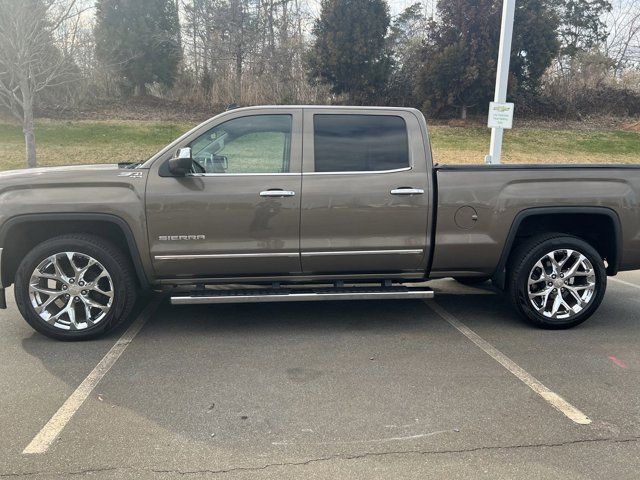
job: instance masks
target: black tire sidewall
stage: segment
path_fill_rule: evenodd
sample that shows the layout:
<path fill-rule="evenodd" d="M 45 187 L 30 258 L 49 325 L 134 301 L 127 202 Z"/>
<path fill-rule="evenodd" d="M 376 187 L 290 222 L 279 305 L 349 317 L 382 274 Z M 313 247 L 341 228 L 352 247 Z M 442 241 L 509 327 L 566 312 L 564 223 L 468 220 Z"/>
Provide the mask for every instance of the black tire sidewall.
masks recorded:
<path fill-rule="evenodd" d="M 28 323 L 37 331 L 47 336 L 60 340 L 83 340 L 93 338 L 102 334 L 121 316 L 126 305 L 127 287 L 123 280 L 126 274 L 120 265 L 104 246 L 78 238 L 58 238 L 41 243 L 28 253 L 20 264 L 16 276 L 14 291 L 16 301 L 19 311 Z M 72 251 L 89 255 L 98 261 L 104 266 L 111 277 L 113 283 L 114 293 L 113 305 L 107 315 L 96 325 L 83 330 L 63 330 L 48 324 L 37 314 L 32 305 L 29 296 L 29 283 L 32 273 L 39 264 L 49 256 L 66 251 Z"/>
<path fill-rule="evenodd" d="M 512 300 L 517 310 L 528 320 L 534 324 L 543 328 L 554 329 L 561 329 L 573 327 L 585 321 L 597 310 L 605 294 L 607 282 L 607 276 L 604 262 L 596 250 L 589 243 L 574 237 L 556 237 L 540 243 L 532 248 L 522 256 L 516 267 L 516 271 L 512 280 L 511 289 Z M 547 253 L 560 249 L 570 249 L 578 251 L 588 259 L 593 267 L 596 280 L 596 290 L 593 298 L 589 305 L 576 316 L 566 319 L 555 320 L 546 317 L 537 312 L 531 304 L 528 295 L 528 280 L 529 274 L 535 263 Z"/>

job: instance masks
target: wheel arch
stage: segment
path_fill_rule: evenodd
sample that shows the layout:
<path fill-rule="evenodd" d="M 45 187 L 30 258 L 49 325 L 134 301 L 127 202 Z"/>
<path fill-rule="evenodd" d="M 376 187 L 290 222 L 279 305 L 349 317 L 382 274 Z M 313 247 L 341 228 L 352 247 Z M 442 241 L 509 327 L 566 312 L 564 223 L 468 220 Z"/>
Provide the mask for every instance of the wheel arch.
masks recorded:
<path fill-rule="evenodd" d="M 495 285 L 502 289 L 506 288 L 507 266 L 511 255 L 520 241 L 533 234 L 548 232 L 558 232 L 576 236 L 591 244 L 607 262 L 607 275 L 614 275 L 618 273 L 622 246 L 622 235 L 620 218 L 613 209 L 606 207 L 533 207 L 519 212 L 514 218 L 504 245 L 497 268 L 492 276 Z M 584 221 L 590 221 L 592 225 L 600 227 L 599 231 L 590 231 Z"/>
<path fill-rule="evenodd" d="M 145 290 L 150 288 L 150 283 L 144 268 L 140 253 L 132 231 L 127 222 L 116 215 L 95 213 L 53 213 L 51 214 L 27 214 L 9 218 L 0 229 L 0 243 L 3 247 L 0 264 L 2 265 L 0 284 L 6 287 L 13 283 L 18 266 L 21 260 L 26 253 L 38 244 L 51 238 L 68 233 L 89 233 L 108 239 L 118 246 L 131 261 L 140 287 Z"/>

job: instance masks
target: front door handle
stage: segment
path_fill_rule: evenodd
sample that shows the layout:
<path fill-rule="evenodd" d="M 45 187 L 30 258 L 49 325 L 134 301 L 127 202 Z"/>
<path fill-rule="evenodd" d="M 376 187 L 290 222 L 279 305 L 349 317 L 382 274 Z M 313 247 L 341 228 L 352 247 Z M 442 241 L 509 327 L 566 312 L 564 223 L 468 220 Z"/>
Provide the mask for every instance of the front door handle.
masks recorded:
<path fill-rule="evenodd" d="M 259 196 L 263 197 L 290 197 L 295 196 L 295 192 L 293 191 L 284 190 L 280 189 L 271 189 L 260 192 Z"/>
<path fill-rule="evenodd" d="M 419 188 L 403 187 L 399 188 L 393 189 L 389 192 L 393 195 L 420 195 L 424 194 L 424 190 Z"/>

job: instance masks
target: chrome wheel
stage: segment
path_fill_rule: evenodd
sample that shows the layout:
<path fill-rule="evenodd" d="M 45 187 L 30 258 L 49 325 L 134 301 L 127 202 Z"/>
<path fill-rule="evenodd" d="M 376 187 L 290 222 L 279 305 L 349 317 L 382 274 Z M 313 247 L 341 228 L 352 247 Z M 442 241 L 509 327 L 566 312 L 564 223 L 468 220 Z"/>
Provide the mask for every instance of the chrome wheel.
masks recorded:
<path fill-rule="evenodd" d="M 537 312 L 550 319 L 568 319 L 582 312 L 593 300 L 596 289 L 596 278 L 593 266 L 587 257 L 578 251 L 570 249 L 558 249 L 546 254 L 536 262 L 529 275 L 527 289 L 529 300 Z"/>
<path fill-rule="evenodd" d="M 102 264 L 87 254 L 75 252 L 61 252 L 48 257 L 39 264 L 32 273 L 29 283 L 29 298 L 34 309 L 41 319 L 50 325 L 63 330 L 82 330 L 92 327 L 104 319 L 111 309 L 114 298 L 114 288 L 111 276 Z"/>

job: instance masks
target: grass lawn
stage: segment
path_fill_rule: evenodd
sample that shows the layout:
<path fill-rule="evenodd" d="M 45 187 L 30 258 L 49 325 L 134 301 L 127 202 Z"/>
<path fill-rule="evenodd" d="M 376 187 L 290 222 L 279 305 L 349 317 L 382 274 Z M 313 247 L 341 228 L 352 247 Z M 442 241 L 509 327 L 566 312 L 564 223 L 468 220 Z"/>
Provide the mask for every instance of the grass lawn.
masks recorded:
<path fill-rule="evenodd" d="M 101 163 L 112 163 L 145 160 L 194 125 L 158 122 L 122 121 L 64 121 L 42 120 L 36 123 L 36 146 L 38 166 Z M 15 124 L 0 123 L 0 170 L 22 168 L 26 165 L 24 140 L 21 127 Z"/>
<path fill-rule="evenodd" d="M 42 120 L 37 122 L 36 135 L 38 164 L 44 166 L 94 163 L 107 163 L 144 160 L 194 125 L 186 123 L 138 121 L 70 121 Z M 504 163 L 640 163 L 640 132 L 617 130 L 564 130 L 524 127 L 505 132 Z M 430 131 L 435 161 L 441 163 L 483 163 L 484 156 L 488 153 L 490 132 L 487 128 L 474 126 L 459 127 L 431 126 Z M 0 170 L 22 168 L 25 164 L 24 142 L 21 128 L 15 124 L 0 122 Z"/>
<path fill-rule="evenodd" d="M 504 133 L 503 163 L 640 163 L 640 132 L 617 130 L 557 130 L 526 127 L 508 131 Z M 471 126 L 461 127 L 434 126 L 430 128 L 434 158 L 436 162 L 449 164 L 456 163 L 484 163 L 484 156 L 489 152 L 490 132 L 488 128 Z"/>

